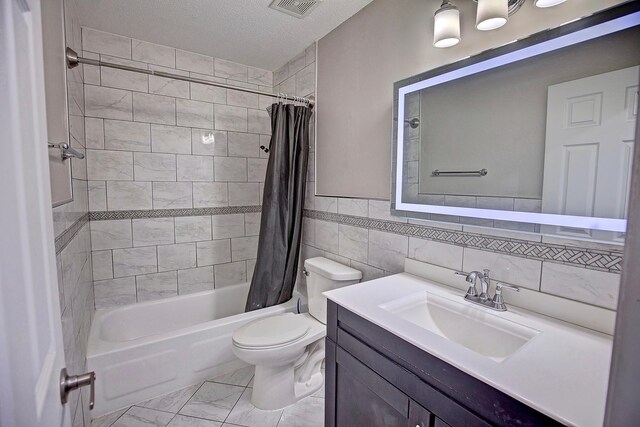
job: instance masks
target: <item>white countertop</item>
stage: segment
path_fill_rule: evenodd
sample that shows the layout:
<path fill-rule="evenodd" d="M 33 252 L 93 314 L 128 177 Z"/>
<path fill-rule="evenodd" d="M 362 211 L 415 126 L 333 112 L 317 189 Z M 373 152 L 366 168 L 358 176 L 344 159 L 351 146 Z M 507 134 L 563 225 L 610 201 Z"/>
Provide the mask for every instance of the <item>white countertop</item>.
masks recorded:
<path fill-rule="evenodd" d="M 326 292 L 327 298 L 431 354 L 537 410 L 566 425 L 585 426 L 599 426 L 603 423 L 612 347 L 612 337 L 515 307 L 509 307 L 507 312 L 499 312 L 468 303 L 478 309 L 540 331 L 533 339 L 503 361 L 497 362 L 399 317 L 384 309 L 379 305 L 420 292 L 425 292 L 456 301 L 462 301 L 465 292 L 408 274 L 403 273 Z"/>

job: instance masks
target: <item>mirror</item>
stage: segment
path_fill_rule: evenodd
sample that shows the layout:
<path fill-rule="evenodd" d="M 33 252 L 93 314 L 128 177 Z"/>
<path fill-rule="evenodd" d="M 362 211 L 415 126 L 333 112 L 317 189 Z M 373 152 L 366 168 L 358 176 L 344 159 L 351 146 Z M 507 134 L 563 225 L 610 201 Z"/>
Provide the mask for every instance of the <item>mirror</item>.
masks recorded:
<path fill-rule="evenodd" d="M 441 221 L 623 243 L 638 104 L 638 85 L 640 78 L 640 12 L 618 7 L 402 81 L 396 83 L 395 117 L 400 119 L 395 129 L 394 193 L 392 197 L 396 210 L 407 212 L 409 216 Z"/>

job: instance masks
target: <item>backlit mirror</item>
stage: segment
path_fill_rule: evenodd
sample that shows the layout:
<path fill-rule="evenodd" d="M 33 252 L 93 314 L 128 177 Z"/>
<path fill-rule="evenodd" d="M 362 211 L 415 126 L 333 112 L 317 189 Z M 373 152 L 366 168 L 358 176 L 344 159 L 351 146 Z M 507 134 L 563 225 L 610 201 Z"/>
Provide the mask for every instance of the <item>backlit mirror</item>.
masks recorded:
<path fill-rule="evenodd" d="M 623 243 L 625 229 L 632 155 L 635 137 L 640 73 L 640 12 L 616 8 L 419 75 L 396 83 L 395 116 L 398 120 L 395 135 L 393 202 L 395 209 L 415 216 L 434 220 Z"/>

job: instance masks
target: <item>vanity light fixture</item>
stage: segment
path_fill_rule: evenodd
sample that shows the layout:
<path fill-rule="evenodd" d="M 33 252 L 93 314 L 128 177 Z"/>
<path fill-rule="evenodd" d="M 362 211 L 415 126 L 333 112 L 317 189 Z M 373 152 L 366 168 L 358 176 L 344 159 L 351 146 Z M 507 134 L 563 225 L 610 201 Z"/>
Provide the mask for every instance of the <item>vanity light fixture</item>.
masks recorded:
<path fill-rule="evenodd" d="M 460 33 L 460 16 L 458 8 L 449 1 L 451 0 L 443 0 L 440 8 L 434 13 L 434 38 L 433 45 L 438 48 L 444 48 L 453 46 L 459 43 L 461 38 Z"/>
<path fill-rule="evenodd" d="M 484 31 L 496 29 L 503 26 L 507 22 L 509 13 L 508 0 L 478 0 L 476 20 L 476 28 L 479 30 Z"/>
<path fill-rule="evenodd" d="M 545 8 L 555 6 L 565 2 L 567 0 L 535 0 L 534 2 L 535 6 L 541 8 Z"/>

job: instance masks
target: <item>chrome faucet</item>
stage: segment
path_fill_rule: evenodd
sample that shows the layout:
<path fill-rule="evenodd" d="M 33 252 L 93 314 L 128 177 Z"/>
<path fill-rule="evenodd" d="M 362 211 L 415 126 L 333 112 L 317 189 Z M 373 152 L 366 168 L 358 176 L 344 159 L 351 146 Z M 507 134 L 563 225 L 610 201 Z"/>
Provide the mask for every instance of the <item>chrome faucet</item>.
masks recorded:
<path fill-rule="evenodd" d="M 456 271 L 455 274 L 465 276 L 465 280 L 471 284 L 466 293 L 464 299 L 470 302 L 490 308 L 497 311 L 506 311 L 507 309 L 506 305 L 502 296 L 502 290 L 505 289 L 513 290 L 519 293 L 519 287 L 503 283 L 497 283 L 494 297 L 490 298 L 490 279 L 489 274 L 490 270 L 484 269 L 482 274 L 478 271 L 472 271 L 468 273 Z M 481 291 L 478 295 L 477 282 L 479 278 L 481 285 Z"/>

